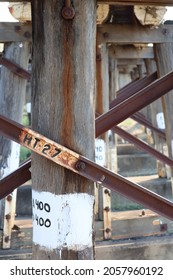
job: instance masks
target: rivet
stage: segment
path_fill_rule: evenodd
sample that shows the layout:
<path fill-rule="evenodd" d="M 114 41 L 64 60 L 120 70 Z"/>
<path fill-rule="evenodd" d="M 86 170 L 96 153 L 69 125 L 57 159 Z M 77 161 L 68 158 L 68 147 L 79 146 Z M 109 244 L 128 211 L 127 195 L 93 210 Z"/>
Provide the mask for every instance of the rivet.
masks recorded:
<path fill-rule="evenodd" d="M 107 212 L 111 211 L 109 210 L 111 209 L 107 206 L 103 209 Z"/>

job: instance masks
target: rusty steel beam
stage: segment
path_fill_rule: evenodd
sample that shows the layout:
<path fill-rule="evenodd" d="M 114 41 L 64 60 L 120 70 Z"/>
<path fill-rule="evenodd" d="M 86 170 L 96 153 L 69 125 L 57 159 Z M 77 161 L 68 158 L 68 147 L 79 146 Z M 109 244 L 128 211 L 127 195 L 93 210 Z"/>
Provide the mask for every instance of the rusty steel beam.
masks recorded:
<path fill-rule="evenodd" d="M 157 72 L 154 72 L 154 73 L 141 79 L 137 80 L 134 81 L 124 87 L 118 91 L 117 92 L 117 98 L 111 101 L 110 105 L 110 109 L 114 107 L 120 103 L 121 102 L 125 100 L 133 95 L 137 92 L 144 88 L 153 82 L 157 79 Z"/>
<path fill-rule="evenodd" d="M 127 179 L 117 174 L 115 174 L 106 168 L 102 167 L 86 158 L 43 136 L 38 133 L 4 117 L 0 115 L 0 134 L 26 147 L 40 155 L 47 158 L 52 161 L 82 176 L 95 182 L 101 183 L 103 186 L 115 191 L 129 199 L 130 199 L 140 204 L 169 219 L 173 220 L 173 203 L 170 201 L 154 193 L 139 185 L 127 180 Z M 0 186 L 1 189 L 1 183 Z"/>
<path fill-rule="evenodd" d="M 173 160 L 170 158 L 164 155 L 149 145 L 145 142 L 135 137 L 129 133 L 122 129 L 118 126 L 115 126 L 111 129 L 120 136 L 138 147 L 143 150 L 149 153 L 150 154 L 154 157 L 160 160 L 166 164 L 172 167 L 173 167 Z"/>
<path fill-rule="evenodd" d="M 139 115 L 137 114 L 139 113 L 136 113 L 131 116 L 129 117 L 131 118 L 139 123 L 140 123 L 145 126 L 149 128 L 155 132 L 162 138 L 165 140 L 166 140 L 166 136 L 164 132 L 156 127 L 152 125 L 152 123 L 148 121 L 148 120 L 144 118 Z"/>
<path fill-rule="evenodd" d="M 22 68 L 22 67 L 8 59 L 4 57 L 0 57 L 0 64 L 4 66 L 14 73 L 15 74 L 29 81 L 31 77 L 31 74 L 26 70 Z"/>
<path fill-rule="evenodd" d="M 154 72 L 154 73 L 139 80 L 136 80 L 127 85 L 118 91 L 117 92 L 118 96 L 111 102 L 109 107 L 111 109 L 125 100 L 133 95 L 137 92 L 145 87 L 150 84 L 157 79 L 157 72 Z M 131 118 L 145 126 L 151 129 L 157 133 L 158 135 L 164 139 L 166 139 L 165 133 L 159 129 L 152 125 L 152 123 L 145 119 L 147 118 L 140 113 L 138 112 L 130 116 Z"/>
<path fill-rule="evenodd" d="M 149 85 L 132 96 L 118 104 L 110 110 L 104 114 L 96 118 L 96 137 L 97 137 L 104 133 L 127 118 L 144 107 L 148 105 L 168 92 L 173 89 L 173 71 L 171 71 L 171 72 L 153 82 Z"/>
<path fill-rule="evenodd" d="M 19 168 L 1 180 L 0 181 L 0 199 L 1 199 L 8 195 L 12 192 L 18 187 L 25 183 L 26 182 L 31 179 L 31 174 L 29 168 L 30 170 L 31 165 L 31 161 L 29 158 L 27 161 L 21 164 Z"/>

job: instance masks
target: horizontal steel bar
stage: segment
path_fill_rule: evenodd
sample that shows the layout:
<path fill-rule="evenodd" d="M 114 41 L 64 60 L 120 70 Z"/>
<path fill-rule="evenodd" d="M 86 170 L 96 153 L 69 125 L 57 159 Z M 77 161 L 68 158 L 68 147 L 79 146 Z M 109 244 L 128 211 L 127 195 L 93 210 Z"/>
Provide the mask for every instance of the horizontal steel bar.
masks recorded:
<path fill-rule="evenodd" d="M 170 201 L 150 191 L 139 185 L 132 182 L 117 174 L 115 174 L 106 168 L 102 167 L 95 163 L 82 156 L 47 138 L 30 129 L 26 128 L 19 124 L 4 117 L 0 115 L 0 135 L 7 137 L 16 142 L 60 165 L 78 174 L 95 182 L 97 182 L 110 189 L 117 192 L 122 195 L 148 208 L 169 219 L 173 220 L 173 203 Z"/>
<path fill-rule="evenodd" d="M 114 107 L 110 110 L 104 114 L 96 118 L 96 137 L 97 137 L 104 133 L 127 118 L 144 107 L 148 105 L 168 92 L 173 89 L 173 71 L 153 82 L 149 85 L 135 94 Z"/>
<path fill-rule="evenodd" d="M 8 195 L 12 192 L 18 187 L 25 183 L 26 182 L 31 179 L 31 174 L 29 168 L 30 170 L 31 165 L 31 161 L 29 158 L 26 162 L 22 163 L 22 165 L 16 170 L 4 178 L 0 180 L 0 199 L 1 199 Z"/>
<path fill-rule="evenodd" d="M 31 76 L 31 74 L 26 70 L 22 68 L 22 67 L 8 59 L 4 57 L 0 57 L 0 64 L 1 64 L 17 75 L 23 78 L 24 79 L 30 80 Z"/>

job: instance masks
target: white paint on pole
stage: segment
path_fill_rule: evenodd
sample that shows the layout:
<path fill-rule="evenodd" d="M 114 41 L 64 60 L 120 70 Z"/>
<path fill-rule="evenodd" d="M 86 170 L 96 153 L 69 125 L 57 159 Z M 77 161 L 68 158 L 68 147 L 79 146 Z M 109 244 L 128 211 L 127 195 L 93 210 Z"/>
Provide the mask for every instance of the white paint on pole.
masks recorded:
<path fill-rule="evenodd" d="M 164 116 L 163 112 L 161 112 L 157 114 L 156 117 L 157 125 L 159 129 L 165 129 L 165 123 Z"/>
<path fill-rule="evenodd" d="M 49 250 L 66 248 L 78 251 L 92 246 L 92 230 L 94 196 L 89 195 L 85 193 L 78 193 L 61 195 L 57 195 L 47 192 L 38 192 L 33 190 L 32 193 L 33 219 L 33 242 Z"/>
<path fill-rule="evenodd" d="M 105 166 L 106 164 L 106 145 L 104 140 L 102 139 L 96 139 L 95 142 L 95 162 L 101 166 Z"/>

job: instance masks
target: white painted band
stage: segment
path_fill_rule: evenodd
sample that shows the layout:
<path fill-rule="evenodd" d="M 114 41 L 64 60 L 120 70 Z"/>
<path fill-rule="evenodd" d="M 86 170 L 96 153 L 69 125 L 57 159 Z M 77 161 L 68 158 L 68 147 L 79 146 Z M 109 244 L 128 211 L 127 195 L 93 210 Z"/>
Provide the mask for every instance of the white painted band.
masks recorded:
<path fill-rule="evenodd" d="M 41 246 L 50 250 L 57 249 L 61 249 L 64 247 L 74 250 L 82 250 L 87 247 L 92 247 L 92 237 L 93 211 L 94 197 L 85 193 L 78 193 L 62 195 L 57 195 L 47 192 L 38 192 L 33 190 L 32 192 L 33 200 L 33 242 Z"/>

